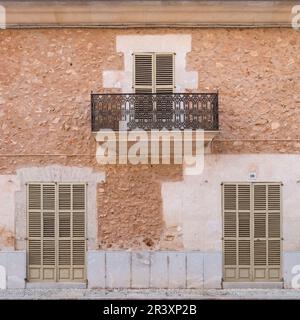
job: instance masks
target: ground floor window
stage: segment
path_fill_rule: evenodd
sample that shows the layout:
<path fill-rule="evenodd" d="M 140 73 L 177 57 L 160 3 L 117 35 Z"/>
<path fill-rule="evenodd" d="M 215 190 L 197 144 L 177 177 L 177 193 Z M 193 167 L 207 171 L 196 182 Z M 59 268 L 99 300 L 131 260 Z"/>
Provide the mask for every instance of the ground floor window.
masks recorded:
<path fill-rule="evenodd" d="M 81 183 L 29 183 L 27 186 L 27 223 L 28 243 L 27 247 L 28 253 L 28 274 L 27 276 L 29 281 L 40 281 L 83 282 L 86 278 L 85 273 L 86 237 L 85 225 L 86 207 L 86 185 Z"/>
<path fill-rule="evenodd" d="M 224 281 L 281 281 L 281 215 L 281 183 L 224 183 L 222 187 L 223 225 L 223 275 Z"/>

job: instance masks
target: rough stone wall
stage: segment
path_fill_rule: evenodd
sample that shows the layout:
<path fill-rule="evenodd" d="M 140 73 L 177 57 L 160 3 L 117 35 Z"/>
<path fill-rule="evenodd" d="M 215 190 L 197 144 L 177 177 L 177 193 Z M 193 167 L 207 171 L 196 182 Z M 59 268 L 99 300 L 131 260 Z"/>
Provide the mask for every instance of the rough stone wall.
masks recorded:
<path fill-rule="evenodd" d="M 291 29 L 199 29 L 181 28 L 177 29 L 49 29 L 1 30 L 0 36 L 0 174 L 14 174 L 18 168 L 56 164 L 68 166 L 82 166 L 91 167 L 96 171 L 104 169 L 95 162 L 96 143 L 90 129 L 90 92 L 110 92 L 103 88 L 102 75 L 104 70 L 123 70 L 123 56 L 115 51 L 115 37 L 121 34 L 192 34 L 192 50 L 187 56 L 187 71 L 199 71 L 198 92 L 219 90 L 220 104 L 220 134 L 213 143 L 213 153 L 300 153 L 299 109 L 300 98 L 299 47 L 300 33 Z M 133 168 L 127 167 L 104 168 L 108 175 L 106 184 L 99 187 L 98 206 L 102 206 L 99 233 L 102 248 L 119 247 L 127 248 L 134 245 L 150 247 L 165 246 L 165 238 L 173 239 L 179 248 L 181 243 L 174 230 L 169 234 L 164 228 L 162 211 L 161 188 L 162 174 L 165 182 L 180 177 L 180 169 L 166 166 L 157 168 L 139 166 Z"/>
<path fill-rule="evenodd" d="M 175 166 L 170 165 L 158 166 L 139 165 L 137 166 L 111 166 L 106 169 L 106 182 L 98 187 L 98 203 L 100 212 L 99 217 L 99 230 L 100 248 L 104 249 L 113 248 L 111 249 L 120 248 L 124 249 L 135 248 L 140 248 L 151 249 L 160 248 L 163 243 L 175 240 L 165 228 L 163 214 L 161 191 L 161 181 L 175 181 L 181 179 L 182 169 L 179 165 Z"/>
<path fill-rule="evenodd" d="M 300 133 L 298 129 L 300 94 L 300 75 L 298 71 L 300 63 L 299 48 L 300 32 L 290 29 L 181 29 L 55 29 L 1 30 L 0 35 L 0 150 L 1 154 L 0 173 L 12 173 L 16 167 L 57 163 L 68 165 L 76 165 L 95 166 L 95 142 L 90 129 L 90 92 L 109 92 L 102 87 L 102 71 L 107 70 L 123 70 L 123 57 L 115 50 L 115 37 L 120 34 L 192 34 L 192 51 L 187 57 L 188 70 L 198 71 L 199 86 L 197 91 L 219 90 L 220 102 L 220 127 L 221 133 L 214 143 L 214 152 L 230 153 L 265 152 L 283 152 L 298 153 L 300 149 Z"/>

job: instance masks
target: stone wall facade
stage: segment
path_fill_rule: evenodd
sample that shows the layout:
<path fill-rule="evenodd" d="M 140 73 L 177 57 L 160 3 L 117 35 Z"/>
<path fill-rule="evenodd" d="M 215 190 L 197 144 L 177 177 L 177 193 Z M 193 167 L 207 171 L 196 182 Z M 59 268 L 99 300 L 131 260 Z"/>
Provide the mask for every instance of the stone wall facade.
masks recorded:
<path fill-rule="evenodd" d="M 192 29 L 188 28 L 128 29 L 60 29 L 4 30 L 0 32 L 0 172 L 3 177 L 15 176 L 17 171 L 26 168 L 58 165 L 66 167 L 89 168 L 96 172 L 105 172 L 105 182 L 97 185 L 98 231 L 98 248 L 103 249 L 156 249 L 179 250 L 186 248 L 221 251 L 220 238 L 214 244 L 200 245 L 195 224 L 184 226 L 182 218 L 179 224 L 166 221 L 167 210 L 176 210 L 174 203 L 180 198 L 180 193 L 175 197 L 170 195 L 173 189 L 167 190 L 166 186 L 173 183 L 187 186 L 182 176 L 182 167 L 170 165 L 153 166 L 149 165 L 104 167 L 96 163 L 96 142 L 91 132 L 90 119 L 90 92 L 119 92 L 120 89 L 104 88 L 103 75 L 106 70 L 124 70 L 124 57 L 116 48 L 116 38 L 120 35 L 191 35 L 191 50 L 186 57 L 186 71 L 198 72 L 198 88 L 188 90 L 195 92 L 218 91 L 220 104 L 220 133 L 213 142 L 213 154 L 283 153 L 296 154 L 300 152 L 299 109 L 300 98 L 299 49 L 300 33 L 289 29 Z M 10 227 L 0 225 L 0 248 L 14 247 L 15 230 L 13 222 Z M 9 179 L 4 178 L 3 190 L 9 188 Z M 216 235 L 213 221 L 209 232 Z M 194 199 L 187 196 L 187 203 L 193 203 Z M 199 219 L 198 224 L 201 228 L 205 226 Z M 192 210 L 200 209 L 196 205 Z M 293 250 L 300 250 L 297 245 Z"/>

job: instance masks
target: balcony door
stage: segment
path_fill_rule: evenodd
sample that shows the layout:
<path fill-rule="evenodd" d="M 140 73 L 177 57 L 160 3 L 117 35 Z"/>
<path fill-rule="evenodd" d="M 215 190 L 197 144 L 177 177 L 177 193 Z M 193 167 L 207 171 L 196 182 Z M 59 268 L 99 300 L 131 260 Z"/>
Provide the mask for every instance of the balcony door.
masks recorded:
<path fill-rule="evenodd" d="M 151 128 L 151 123 L 156 123 L 156 128 L 158 123 L 162 123 L 159 127 L 163 126 L 163 123 L 172 120 L 173 114 L 173 107 L 172 94 L 174 91 L 174 53 L 134 53 L 134 91 L 137 95 L 135 96 L 134 113 L 134 120 L 142 125 L 142 128 Z"/>

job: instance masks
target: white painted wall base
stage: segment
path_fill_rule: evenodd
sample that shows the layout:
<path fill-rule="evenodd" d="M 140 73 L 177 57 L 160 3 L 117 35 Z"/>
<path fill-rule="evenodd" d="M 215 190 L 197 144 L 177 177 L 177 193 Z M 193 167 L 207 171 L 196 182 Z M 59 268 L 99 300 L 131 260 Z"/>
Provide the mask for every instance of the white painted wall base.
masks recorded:
<path fill-rule="evenodd" d="M 87 260 L 88 266 L 88 287 L 91 288 L 188 288 L 198 288 L 202 289 L 217 288 L 221 288 L 222 268 L 222 257 L 220 252 L 210 253 L 205 253 L 197 251 L 188 251 L 184 252 L 176 251 L 136 251 L 132 252 L 124 251 L 89 251 Z"/>
<path fill-rule="evenodd" d="M 26 251 L 0 251 L 0 266 L 4 266 L 6 273 L 6 289 L 21 289 L 25 288 L 26 268 Z"/>
<path fill-rule="evenodd" d="M 290 289 L 292 288 L 296 288 L 293 286 L 297 285 L 299 290 L 300 288 L 300 251 L 288 251 L 283 253 L 283 269 L 284 275 L 283 273 L 284 281 L 284 288 Z"/>
<path fill-rule="evenodd" d="M 88 288 L 130 288 L 134 289 L 141 288 L 187 288 L 208 289 L 215 288 L 220 289 L 222 284 L 222 256 L 221 252 L 214 252 L 206 253 L 198 251 L 136 251 L 132 252 L 128 251 L 103 251 L 91 250 L 87 252 L 87 268 Z M 6 289 L 12 289 L 37 288 L 70 288 L 78 287 L 82 288 L 87 287 L 85 283 L 78 284 L 76 283 L 52 283 L 48 286 L 43 283 L 25 284 L 26 274 L 26 251 L 0 251 L 0 266 L 4 266 L 6 273 Z M 289 251 L 283 253 L 283 268 L 284 288 L 289 289 L 293 288 L 292 283 L 292 278 L 300 287 L 300 251 Z M 249 283 L 249 287 L 244 283 L 243 288 L 258 287 L 253 283 Z M 282 286 L 282 283 L 277 283 L 275 287 Z"/>

